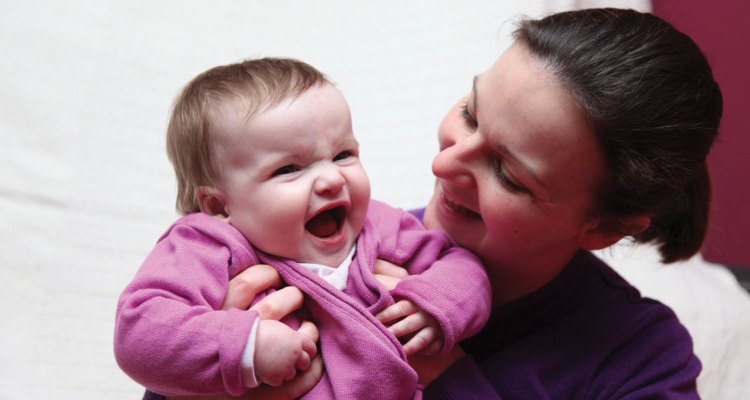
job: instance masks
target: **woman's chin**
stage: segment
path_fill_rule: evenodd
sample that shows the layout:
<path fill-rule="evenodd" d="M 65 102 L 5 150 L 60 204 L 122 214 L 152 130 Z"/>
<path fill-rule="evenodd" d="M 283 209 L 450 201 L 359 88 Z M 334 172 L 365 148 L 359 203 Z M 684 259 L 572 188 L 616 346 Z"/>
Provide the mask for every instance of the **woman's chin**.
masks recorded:
<path fill-rule="evenodd" d="M 435 192 L 429 201 L 425 209 L 423 219 L 423 223 L 426 228 L 433 230 L 445 231 L 440 224 L 436 214 L 435 208 L 440 197 L 439 193 Z"/>

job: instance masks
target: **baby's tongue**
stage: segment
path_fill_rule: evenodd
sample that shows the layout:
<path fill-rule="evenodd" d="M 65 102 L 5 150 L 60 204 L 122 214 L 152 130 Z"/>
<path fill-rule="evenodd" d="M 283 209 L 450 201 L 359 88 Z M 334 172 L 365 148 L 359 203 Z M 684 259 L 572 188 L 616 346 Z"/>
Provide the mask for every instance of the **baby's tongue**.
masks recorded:
<path fill-rule="evenodd" d="M 321 213 L 310 220 L 305 226 L 308 231 L 314 235 L 320 237 L 328 237 L 336 233 L 338 229 L 338 225 L 331 211 L 327 211 L 322 213 Z"/>

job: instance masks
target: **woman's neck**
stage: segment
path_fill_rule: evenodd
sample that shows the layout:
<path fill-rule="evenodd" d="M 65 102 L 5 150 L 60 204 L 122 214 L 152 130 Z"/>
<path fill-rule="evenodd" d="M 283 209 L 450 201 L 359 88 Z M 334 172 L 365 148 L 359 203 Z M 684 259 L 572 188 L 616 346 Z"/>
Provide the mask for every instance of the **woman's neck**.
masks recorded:
<path fill-rule="evenodd" d="M 494 263 L 485 261 L 486 269 L 489 276 L 493 297 L 493 307 L 501 306 L 540 289 L 556 278 L 577 252 L 579 249 L 569 249 L 571 250 L 552 256 L 548 254 L 544 257 L 538 257 L 527 262 L 515 266 L 511 268 Z"/>

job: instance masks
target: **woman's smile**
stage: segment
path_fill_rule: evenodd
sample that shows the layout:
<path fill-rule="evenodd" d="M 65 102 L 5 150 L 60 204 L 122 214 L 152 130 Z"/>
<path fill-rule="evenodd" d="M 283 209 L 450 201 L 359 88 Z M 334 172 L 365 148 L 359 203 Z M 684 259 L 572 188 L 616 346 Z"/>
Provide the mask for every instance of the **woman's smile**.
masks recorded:
<path fill-rule="evenodd" d="M 461 205 L 447 196 L 442 189 L 440 192 L 440 197 L 443 205 L 449 210 L 453 212 L 461 215 L 468 218 L 477 219 L 481 220 L 481 215 Z"/>

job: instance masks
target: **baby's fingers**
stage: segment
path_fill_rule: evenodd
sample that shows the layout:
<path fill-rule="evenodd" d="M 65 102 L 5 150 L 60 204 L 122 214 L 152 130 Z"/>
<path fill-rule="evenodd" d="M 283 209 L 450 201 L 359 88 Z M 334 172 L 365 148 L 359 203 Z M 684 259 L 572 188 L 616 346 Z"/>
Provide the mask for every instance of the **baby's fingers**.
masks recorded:
<path fill-rule="evenodd" d="M 424 312 L 415 312 L 417 313 L 411 314 L 389 326 L 388 330 L 397 337 L 401 337 L 418 331 L 430 325 L 430 320 Z"/>
<path fill-rule="evenodd" d="M 309 321 L 303 321 L 297 331 L 304 334 L 314 342 L 317 342 L 319 337 L 319 332 L 317 326 L 313 323 Z"/>
<path fill-rule="evenodd" d="M 317 353 L 317 349 L 316 344 L 312 340 L 305 336 L 303 336 L 302 339 L 301 346 L 303 351 L 302 352 L 308 355 L 308 358 L 314 358 Z"/>
<path fill-rule="evenodd" d="M 439 339 L 437 330 L 434 327 L 428 326 L 422 329 L 407 342 L 403 347 L 405 354 L 408 356 L 415 354 L 421 351 L 428 352 L 432 351 L 435 346 L 438 349 L 432 352 L 439 350 L 442 346 L 442 340 Z"/>
<path fill-rule="evenodd" d="M 311 359 L 310 354 L 304 351 L 302 352 L 301 352 L 296 363 L 295 364 L 295 368 L 300 371 L 306 371 L 311 365 Z"/>
<path fill-rule="evenodd" d="M 415 313 L 419 312 L 419 308 L 415 304 L 408 300 L 402 300 L 386 308 L 376 315 L 376 317 L 381 323 L 385 323 L 401 318 L 412 315 Z"/>
<path fill-rule="evenodd" d="M 444 346 L 444 342 L 442 337 L 438 335 L 438 337 L 434 340 L 426 347 L 420 350 L 415 353 L 421 356 L 429 356 L 434 355 L 438 353 L 442 350 Z"/>

